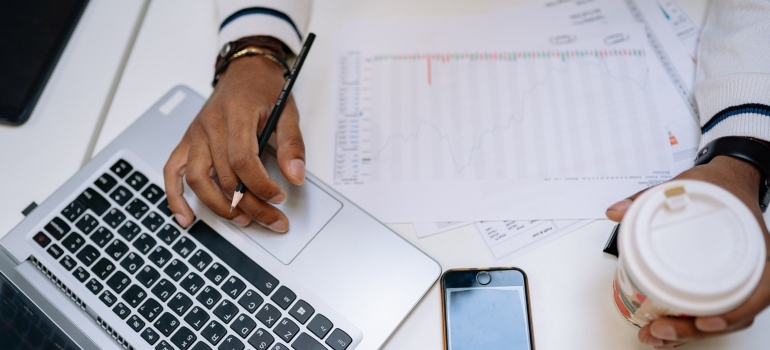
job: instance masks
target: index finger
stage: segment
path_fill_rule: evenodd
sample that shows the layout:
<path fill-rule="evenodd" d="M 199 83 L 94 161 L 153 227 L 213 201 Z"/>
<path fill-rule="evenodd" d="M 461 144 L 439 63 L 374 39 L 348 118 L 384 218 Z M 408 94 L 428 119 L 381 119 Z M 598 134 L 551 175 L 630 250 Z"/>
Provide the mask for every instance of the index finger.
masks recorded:
<path fill-rule="evenodd" d="M 186 170 L 188 155 L 190 147 L 188 133 L 186 133 L 182 140 L 172 152 L 166 164 L 163 169 L 164 183 L 169 208 L 177 221 L 182 227 L 186 227 L 191 223 L 194 213 L 183 196 L 184 190 L 183 178 Z"/>

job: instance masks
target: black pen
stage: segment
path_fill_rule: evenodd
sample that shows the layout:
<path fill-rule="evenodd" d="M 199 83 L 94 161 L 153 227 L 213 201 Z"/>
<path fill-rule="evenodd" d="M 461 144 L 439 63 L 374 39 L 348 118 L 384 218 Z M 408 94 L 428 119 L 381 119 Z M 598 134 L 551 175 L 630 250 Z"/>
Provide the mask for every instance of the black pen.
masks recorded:
<path fill-rule="evenodd" d="M 288 76 L 281 92 L 274 106 L 263 130 L 261 135 L 258 138 L 258 157 L 260 157 L 267 146 L 269 138 L 274 130 L 278 120 L 285 106 L 292 88 L 307 55 L 315 38 L 315 34 L 309 33 Z M 240 179 L 233 196 L 230 211 L 231 212 L 242 198 L 246 190 L 245 186 Z"/>

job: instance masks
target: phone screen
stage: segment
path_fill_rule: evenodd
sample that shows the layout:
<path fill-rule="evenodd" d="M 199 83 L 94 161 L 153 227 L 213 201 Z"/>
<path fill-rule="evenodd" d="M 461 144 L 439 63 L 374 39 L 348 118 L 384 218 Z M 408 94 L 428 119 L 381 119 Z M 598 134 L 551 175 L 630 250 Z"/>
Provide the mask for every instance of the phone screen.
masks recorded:
<path fill-rule="evenodd" d="M 516 269 L 484 271 L 488 276 L 490 281 L 482 285 L 476 277 L 480 271 L 454 271 L 447 272 L 444 282 L 444 294 L 446 341 L 448 350 L 484 349 L 493 350 L 505 350 L 532 349 L 525 280 L 523 273 Z"/>

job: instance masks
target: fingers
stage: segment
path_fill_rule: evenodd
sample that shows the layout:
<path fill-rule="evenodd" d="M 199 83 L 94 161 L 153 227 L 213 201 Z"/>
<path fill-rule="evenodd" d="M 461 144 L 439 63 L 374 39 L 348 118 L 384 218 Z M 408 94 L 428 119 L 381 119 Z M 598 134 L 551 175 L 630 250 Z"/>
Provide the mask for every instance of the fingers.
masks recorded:
<path fill-rule="evenodd" d="M 259 224 L 273 231 L 282 233 L 288 231 L 289 227 L 289 222 L 286 216 L 281 211 L 269 204 L 257 198 L 251 193 L 247 191 L 241 200 L 239 206 L 253 218 Z"/>
<path fill-rule="evenodd" d="M 190 225 L 194 217 L 194 213 L 183 196 L 184 190 L 183 178 L 185 174 L 187 164 L 189 148 L 190 147 L 188 134 L 186 133 L 179 145 L 174 150 L 171 154 L 163 170 L 164 176 L 164 182 L 169 208 L 174 214 L 176 220 L 182 227 L 186 227 Z"/>
<path fill-rule="evenodd" d="M 631 196 L 616 203 L 610 206 L 606 211 L 606 216 L 611 220 L 615 222 L 620 222 L 628 209 L 635 199 L 647 189 L 640 191 Z"/>
<path fill-rule="evenodd" d="M 299 124 L 299 114 L 293 96 L 290 95 L 286 106 L 276 127 L 276 131 L 277 159 L 281 170 L 285 178 L 294 185 L 300 185 L 304 182 L 305 176 L 305 147 Z"/>

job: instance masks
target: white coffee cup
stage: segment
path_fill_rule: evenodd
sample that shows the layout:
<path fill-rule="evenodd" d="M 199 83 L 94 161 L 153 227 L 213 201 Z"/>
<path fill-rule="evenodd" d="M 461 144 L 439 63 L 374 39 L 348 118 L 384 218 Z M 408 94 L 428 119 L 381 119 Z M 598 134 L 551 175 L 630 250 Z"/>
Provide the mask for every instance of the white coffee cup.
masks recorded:
<path fill-rule="evenodd" d="M 757 285 L 763 272 L 766 256 L 763 233 L 751 211 L 736 197 L 722 188 L 702 181 L 677 180 L 664 183 L 647 190 L 634 201 L 623 218 L 618 236 L 619 261 L 613 285 L 615 304 L 623 316 L 634 325 L 642 327 L 651 321 L 664 316 L 704 316 L 721 314 L 737 307 L 749 297 Z"/>

